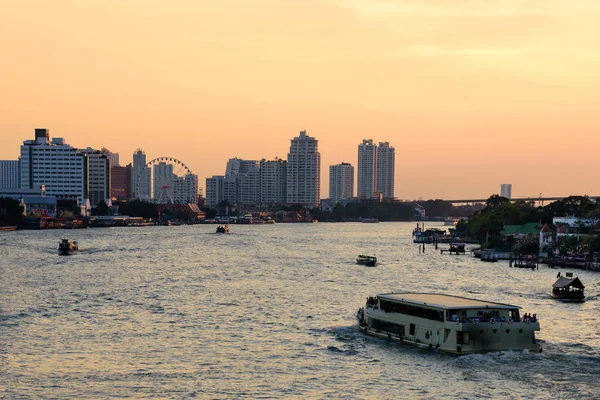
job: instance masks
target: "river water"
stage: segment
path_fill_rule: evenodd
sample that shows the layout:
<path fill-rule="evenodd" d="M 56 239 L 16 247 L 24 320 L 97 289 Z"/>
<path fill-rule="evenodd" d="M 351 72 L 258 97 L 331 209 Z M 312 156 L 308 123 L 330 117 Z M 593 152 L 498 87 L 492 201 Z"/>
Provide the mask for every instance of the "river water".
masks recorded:
<path fill-rule="evenodd" d="M 314 224 L 232 225 L 230 235 L 216 235 L 214 225 L 0 232 L 0 398 L 212 398 L 383 398 L 526 398 L 531 399 L 600 398 L 600 273 L 574 270 L 586 286 L 588 301 L 583 304 L 564 304 L 551 299 L 549 293 L 558 271 L 542 265 L 538 271 L 510 268 L 507 262 L 484 263 L 467 255 L 442 255 L 430 245 L 422 255 L 411 239 L 412 223 L 322 223 Z M 362 335 L 353 316 L 367 296 L 390 291 L 416 291 L 439 292 L 521 305 L 524 311 L 539 315 L 544 353 L 515 352 L 454 356 Z M 66 236 L 79 241 L 81 252 L 67 258 L 56 255 L 59 239 Z M 376 254 L 380 261 L 376 268 L 357 266 L 353 258 L 360 253 Z"/>

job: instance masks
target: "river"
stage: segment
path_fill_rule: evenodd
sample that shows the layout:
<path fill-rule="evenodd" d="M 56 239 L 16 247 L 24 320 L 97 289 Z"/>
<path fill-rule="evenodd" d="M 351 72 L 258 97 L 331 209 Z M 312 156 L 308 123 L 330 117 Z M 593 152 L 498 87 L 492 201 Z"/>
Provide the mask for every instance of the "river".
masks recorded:
<path fill-rule="evenodd" d="M 355 399 L 515 398 L 522 399 L 599 398 L 600 389 L 600 300 L 600 272 L 574 271 L 586 286 L 588 301 L 583 304 L 564 304 L 549 298 L 558 270 L 542 266 L 537 271 L 509 268 L 508 262 L 484 263 L 467 255 L 443 255 L 429 245 L 423 255 L 411 239 L 412 223 L 320 223 L 312 224 L 231 225 L 231 235 L 214 235 L 215 225 L 0 232 L 0 398 L 160 398 L 177 399 L 200 398 L 342 398 Z M 522 305 L 522 312 L 536 313 L 541 325 L 542 353 L 510 352 L 455 356 L 365 336 L 359 331 L 354 315 L 368 296 L 391 291 L 415 291 L 438 292 Z M 57 256 L 58 241 L 65 236 L 78 241 L 81 250 L 71 257 Z M 358 253 L 375 254 L 380 259 L 376 268 L 357 266 L 354 260 Z"/>

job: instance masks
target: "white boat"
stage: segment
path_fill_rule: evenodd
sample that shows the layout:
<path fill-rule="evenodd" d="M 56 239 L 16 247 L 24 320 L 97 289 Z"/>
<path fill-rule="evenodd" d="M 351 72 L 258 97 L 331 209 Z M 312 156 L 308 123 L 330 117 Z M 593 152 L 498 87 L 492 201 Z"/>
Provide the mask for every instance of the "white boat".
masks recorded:
<path fill-rule="evenodd" d="M 456 354 L 463 354 L 511 350 L 519 351 L 524 350 L 541 352 L 541 347 L 535 337 L 535 331 L 541 330 L 535 314 L 531 319 L 522 320 L 519 311 L 522 307 L 443 294 L 427 293 L 388 293 L 368 298 L 365 306 L 359 310 L 357 316 L 361 330 L 369 335 Z"/>

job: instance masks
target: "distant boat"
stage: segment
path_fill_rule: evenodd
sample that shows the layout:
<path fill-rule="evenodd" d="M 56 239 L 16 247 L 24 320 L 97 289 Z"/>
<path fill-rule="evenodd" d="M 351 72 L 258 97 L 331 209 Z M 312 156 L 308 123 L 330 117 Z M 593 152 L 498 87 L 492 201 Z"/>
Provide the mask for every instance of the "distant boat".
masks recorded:
<path fill-rule="evenodd" d="M 561 276 L 559 271 L 558 279 L 552 286 L 552 297 L 556 299 L 564 302 L 581 303 L 585 301 L 584 286 L 578 277 L 573 278 L 573 273 L 567 273 L 565 278 Z"/>
<path fill-rule="evenodd" d="M 59 255 L 71 255 L 76 251 L 78 251 L 78 243 L 75 241 L 71 241 L 68 239 L 61 239 L 63 240 L 59 243 L 58 252 Z"/>
<path fill-rule="evenodd" d="M 375 256 L 362 255 L 358 255 L 356 259 L 357 264 L 372 267 L 376 265 L 377 259 Z"/>

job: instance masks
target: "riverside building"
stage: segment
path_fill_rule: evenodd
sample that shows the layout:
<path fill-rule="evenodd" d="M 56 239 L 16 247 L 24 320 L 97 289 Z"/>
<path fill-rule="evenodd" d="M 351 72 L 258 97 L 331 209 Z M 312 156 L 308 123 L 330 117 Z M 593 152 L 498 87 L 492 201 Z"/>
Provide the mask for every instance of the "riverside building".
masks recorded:
<path fill-rule="evenodd" d="M 377 149 L 377 156 L 376 163 L 377 167 L 376 172 L 376 191 L 380 193 L 385 198 L 394 198 L 395 161 L 395 148 L 388 143 L 390 142 L 379 142 Z"/>
<path fill-rule="evenodd" d="M 20 188 L 20 173 L 21 175 L 20 166 L 20 160 L 0 160 L 0 189 L 11 189 Z"/>
<path fill-rule="evenodd" d="M 88 160 L 88 172 L 87 174 L 89 195 L 88 196 L 89 201 L 92 208 L 96 207 L 103 200 L 107 205 L 111 205 L 111 192 L 110 161 L 108 155 L 101 151 L 92 149 L 88 147 L 89 148 L 78 150 L 77 152 L 84 155 Z"/>
<path fill-rule="evenodd" d="M 307 135 L 305 130 L 300 132 L 299 136 L 295 137 L 291 141 L 290 150 L 288 154 L 287 177 L 287 203 L 301 204 L 307 206 L 315 207 L 319 205 L 320 199 L 320 154 L 318 150 L 318 140 Z"/>
<path fill-rule="evenodd" d="M 287 198 L 287 187 L 286 183 L 287 175 L 287 161 L 277 158 L 276 159 L 268 161 L 264 159 L 260 161 L 260 199 L 262 204 L 274 204 L 285 203 Z"/>
<path fill-rule="evenodd" d="M 147 162 L 145 154 L 142 149 L 137 149 L 133 156 L 133 168 L 132 185 L 133 197 L 147 200 L 151 198 L 151 171 L 149 168 L 145 168 Z"/>
<path fill-rule="evenodd" d="M 337 203 L 342 199 L 352 198 L 354 191 L 354 167 L 348 163 L 342 163 L 337 165 L 331 165 L 329 171 L 329 197 L 333 204 Z"/>
<path fill-rule="evenodd" d="M 21 160 L 21 189 L 38 189 L 43 185 L 45 186 L 46 194 L 50 196 L 55 196 L 59 199 L 76 199 L 81 203 L 87 202 L 89 194 L 88 173 L 88 159 L 85 154 L 78 152 L 76 148 L 66 144 L 62 138 L 54 138 L 50 142 L 49 129 L 35 129 L 35 140 L 25 140 L 20 148 Z"/>
<path fill-rule="evenodd" d="M 362 199 L 372 198 L 376 191 L 377 165 L 377 147 L 372 139 L 365 139 L 362 143 L 358 145 L 358 161 L 357 184 L 357 196 Z"/>
<path fill-rule="evenodd" d="M 512 191 L 512 184 L 501 184 L 500 195 L 509 199 L 511 199 Z"/>

